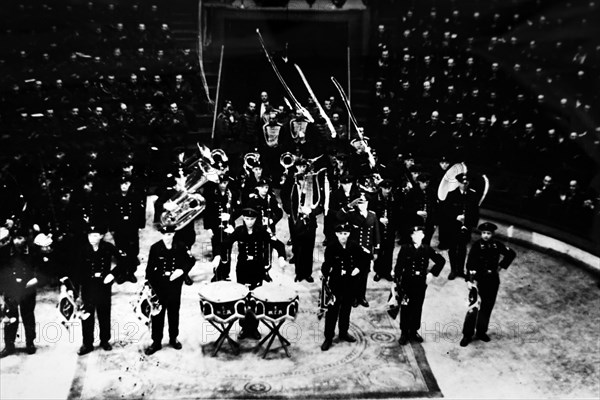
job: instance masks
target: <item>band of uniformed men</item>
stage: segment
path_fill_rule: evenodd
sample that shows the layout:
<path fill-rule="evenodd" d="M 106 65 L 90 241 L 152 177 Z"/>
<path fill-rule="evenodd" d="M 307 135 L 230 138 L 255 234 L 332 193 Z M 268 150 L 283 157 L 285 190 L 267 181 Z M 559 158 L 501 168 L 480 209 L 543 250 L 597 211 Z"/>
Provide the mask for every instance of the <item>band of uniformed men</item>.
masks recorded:
<path fill-rule="evenodd" d="M 149 355 L 161 349 L 166 313 L 170 347 L 182 349 L 178 330 L 182 284 L 194 284 L 188 275 L 195 262 L 191 249 L 196 241 L 195 221 L 202 217 L 204 229 L 211 232 L 213 281 L 233 279 L 231 254 L 234 243 L 239 246 L 234 280 L 253 289 L 272 279 L 268 271 L 274 264 L 273 249 L 277 253 L 281 267 L 286 264 L 286 246 L 276 234 L 288 233 L 296 282 L 314 283 L 314 255 L 318 215 L 323 215 L 325 258 L 321 267 L 324 283 L 334 296 L 326 312 L 324 352 L 332 345 L 337 323 L 340 341 L 355 342 L 348 330 L 352 307 L 369 307 L 368 279 L 389 281 L 396 285 L 400 312 L 401 344 L 424 341 L 418 332 L 426 289 L 432 278 L 440 274 L 446 259 L 430 245 L 435 230 L 439 227 L 439 250 L 448 250 L 450 269 L 448 279 L 465 278 L 471 288 L 479 289 L 480 307 L 470 307 L 465 322 L 462 345 L 467 345 L 474 334 L 486 342 L 488 324 L 498 289 L 500 268 L 507 268 L 516 254 L 491 236 L 497 227 L 489 222 L 478 226 L 483 238 L 473 244 L 467 260 L 467 248 L 478 225 L 479 193 L 470 187 L 471 173 L 459 173 L 455 178 L 459 185 L 440 202 L 435 191 L 451 163 L 443 156 L 435 171 L 428 172 L 417 164 L 410 153 L 402 154 L 397 166 L 379 164 L 367 137 L 361 134 L 331 138 L 320 148 L 310 137 L 323 121 L 315 113 L 315 123 L 306 122 L 300 112 L 285 126 L 275 120 L 277 112 L 264 109 L 265 123 L 256 133 L 263 144 L 239 158 L 243 165 L 233 174 L 226 147 L 206 153 L 207 147 L 174 148 L 169 163 L 154 166 L 152 172 L 137 160 L 135 151 L 126 154 L 113 170 L 109 157 L 92 150 L 83 155 L 87 169 L 81 177 L 69 166 L 74 161 L 59 149 L 50 160 L 40 159 L 40 168 L 30 176 L 38 179 L 36 190 L 20 191 L 23 175 L 4 173 L 2 197 L 8 200 L 3 210 L 1 261 L 5 347 L 0 356 L 14 354 L 19 315 L 25 327 L 26 352 L 35 353 L 35 292 L 45 284 L 69 291 L 87 316 L 82 322 L 83 343 L 77 354 L 84 355 L 94 350 L 94 318 L 98 318 L 101 348 L 112 350 L 110 333 L 112 285 L 137 281 L 136 272 L 145 268 L 145 278 L 160 302 L 162 310 L 151 318 L 152 342 L 145 352 Z M 161 176 L 155 192 L 153 227 L 162 232 L 162 238 L 150 247 L 146 265 L 140 265 L 140 230 L 146 226 L 147 197 L 152 180 L 150 173 Z M 195 203 L 201 203 L 203 212 L 185 224 L 171 223 L 164 216 Z M 260 338 L 257 321 L 250 312 L 241 322 L 240 338 Z M 395 261 L 393 255 L 397 243 L 401 246 Z M 107 242 L 105 233 L 110 232 L 114 243 Z M 67 278 L 73 284 L 67 288 L 61 284 Z"/>

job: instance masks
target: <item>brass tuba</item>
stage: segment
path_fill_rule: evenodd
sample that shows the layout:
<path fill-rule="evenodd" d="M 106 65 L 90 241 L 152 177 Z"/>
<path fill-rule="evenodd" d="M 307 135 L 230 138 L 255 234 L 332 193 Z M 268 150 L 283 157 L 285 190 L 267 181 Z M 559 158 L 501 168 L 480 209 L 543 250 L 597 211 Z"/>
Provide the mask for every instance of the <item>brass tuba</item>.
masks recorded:
<path fill-rule="evenodd" d="M 180 186 L 177 193 L 163 205 L 165 211 L 161 215 L 160 220 L 163 225 L 174 225 L 178 231 L 195 219 L 205 208 L 206 202 L 203 196 L 197 192 L 206 182 L 211 181 L 217 183 L 219 179 L 218 171 L 212 167 L 213 161 L 210 153 L 207 148 L 200 148 L 200 154 L 197 161 L 193 163 L 195 168 L 185 177 L 185 183 Z"/>

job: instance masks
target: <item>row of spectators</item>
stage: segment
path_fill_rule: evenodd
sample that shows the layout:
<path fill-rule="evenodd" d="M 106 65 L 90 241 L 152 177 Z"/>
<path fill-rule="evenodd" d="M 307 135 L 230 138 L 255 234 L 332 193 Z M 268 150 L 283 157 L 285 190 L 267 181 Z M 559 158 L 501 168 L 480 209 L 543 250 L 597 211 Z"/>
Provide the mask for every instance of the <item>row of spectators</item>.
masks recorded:
<path fill-rule="evenodd" d="M 460 5 L 454 2 L 432 6 L 426 2 L 406 6 L 398 18 L 387 18 L 383 3 L 378 7 L 381 23 L 376 27 L 371 49 L 373 56 L 368 75 L 372 82 L 367 131 L 382 158 L 387 159 L 409 150 L 422 160 L 435 160 L 444 155 L 484 170 L 493 179 L 489 203 L 494 204 L 499 188 L 504 192 L 503 207 L 510 203 L 513 213 L 521 213 L 586 234 L 600 208 L 600 198 L 592 180 L 598 172 L 600 146 L 598 86 L 596 77 L 600 58 L 600 42 L 588 32 L 589 24 L 600 10 L 594 2 L 566 5 L 571 14 L 552 12 L 539 2 L 520 2 L 500 7 L 497 1 Z M 552 190 L 539 192 L 538 180 L 554 180 Z M 528 181 L 525 185 L 514 184 L 517 179 Z M 580 33 L 568 35 L 569 28 Z M 503 184 L 512 180 L 512 186 Z"/>

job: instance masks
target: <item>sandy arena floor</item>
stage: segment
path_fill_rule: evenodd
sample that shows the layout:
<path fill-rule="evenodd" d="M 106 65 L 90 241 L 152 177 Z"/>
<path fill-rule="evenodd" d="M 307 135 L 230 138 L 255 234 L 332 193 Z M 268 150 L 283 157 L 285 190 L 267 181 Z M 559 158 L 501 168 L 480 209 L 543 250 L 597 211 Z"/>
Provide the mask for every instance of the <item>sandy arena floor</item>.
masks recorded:
<path fill-rule="evenodd" d="M 178 352 L 167 346 L 151 357 L 144 356 L 143 350 L 150 342 L 148 329 L 135 318 L 131 306 L 140 288 L 149 246 L 160 237 L 150 226 L 142 231 L 138 284 L 127 283 L 113 288 L 113 352 L 97 350 L 83 357 L 75 355 L 81 343 L 81 328 L 75 325 L 69 330 L 60 324 L 56 308 L 57 293 L 50 290 L 39 291 L 36 312 L 38 326 L 37 353 L 31 356 L 21 353 L 0 360 L 0 395 L 1 399 L 50 398 L 274 398 L 338 398 L 343 397 L 382 398 L 412 397 L 481 398 L 597 398 L 600 391 L 600 292 L 593 277 L 581 269 L 545 254 L 514 245 L 518 255 L 514 264 L 501 275 L 501 287 L 492 317 L 489 343 L 475 341 L 465 348 L 458 346 L 466 305 L 466 284 L 461 280 L 447 281 L 448 267 L 429 287 L 425 303 L 421 333 L 426 342 L 402 347 L 398 345 L 398 321 L 389 319 L 384 309 L 390 283 L 369 281 L 368 298 L 372 307 L 353 309 L 351 331 L 360 340 L 353 344 L 335 342 L 329 352 L 321 353 L 323 322 L 316 319 L 318 284 L 294 283 L 293 264 L 284 269 L 274 266 L 271 276 L 300 295 L 300 309 L 297 319 L 283 326 L 282 331 L 291 343 L 289 359 L 281 349 L 272 350 L 263 361 L 254 341 L 243 341 L 241 355 L 235 356 L 226 344 L 216 358 L 211 355 L 218 332 L 202 318 L 198 304 L 198 288 L 213 275 L 209 267 L 210 239 L 197 222 L 198 239 L 193 251 L 198 261 L 191 274 L 195 285 L 184 286 L 179 337 L 184 349 Z M 321 227 L 318 229 L 313 276 L 317 278 L 323 255 Z M 287 242 L 287 222 L 280 221 L 277 237 Z M 24 347 L 22 334 L 16 345 Z M 233 327 L 235 338 L 240 327 Z M 261 325 L 263 336 L 268 331 Z"/>

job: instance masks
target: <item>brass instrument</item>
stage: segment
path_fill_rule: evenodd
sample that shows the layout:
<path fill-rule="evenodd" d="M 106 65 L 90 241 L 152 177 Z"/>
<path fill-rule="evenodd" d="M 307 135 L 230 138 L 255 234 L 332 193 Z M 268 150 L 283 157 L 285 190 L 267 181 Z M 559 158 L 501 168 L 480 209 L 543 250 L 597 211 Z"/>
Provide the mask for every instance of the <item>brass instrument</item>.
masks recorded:
<path fill-rule="evenodd" d="M 457 163 L 452 166 L 447 170 L 442 179 L 438 188 L 438 197 L 440 201 L 444 201 L 446 199 L 448 192 L 449 192 L 457 188 L 459 183 L 456 179 L 456 176 L 462 173 L 467 173 L 467 168 L 466 164 L 462 163 Z"/>
<path fill-rule="evenodd" d="M 133 311 L 140 321 L 144 322 L 145 325 L 149 325 L 152 317 L 158 315 L 162 310 L 162 306 L 159 299 L 151 285 L 146 281 L 143 285 L 142 289 L 137 300 L 133 305 Z"/>
<path fill-rule="evenodd" d="M 287 174 L 289 169 L 293 166 L 295 162 L 297 157 L 291 153 L 289 152 L 284 152 L 280 157 L 280 164 L 284 167 L 285 171 L 284 175 L 285 174 Z"/>
<path fill-rule="evenodd" d="M 211 154 L 211 156 L 215 161 L 218 159 L 224 163 L 226 163 L 229 161 L 227 156 L 224 150 L 220 149 L 213 149 L 210 154 Z"/>
<path fill-rule="evenodd" d="M 332 75 L 331 79 L 334 85 L 338 91 L 347 110 L 349 114 L 351 121 L 355 128 L 357 132 L 358 137 L 363 141 L 365 145 L 365 152 L 367 153 L 370 166 L 372 168 L 376 167 L 376 162 L 373 154 L 370 148 L 366 142 L 364 142 L 364 137 L 363 133 L 364 129 L 358 125 L 358 122 L 351 108 L 350 101 L 339 82 Z M 350 127 L 348 127 L 349 138 L 350 136 Z"/>
<path fill-rule="evenodd" d="M 48 254 L 52 252 L 52 245 L 53 243 L 52 234 L 47 235 L 43 233 L 40 233 L 35 236 L 33 243 L 40 248 L 41 253 L 44 254 Z"/>
<path fill-rule="evenodd" d="M 315 172 L 306 172 L 304 175 L 304 179 L 301 180 L 300 185 L 298 207 L 297 219 L 307 216 L 313 210 L 321 203 L 321 192 L 318 177 L 321 172 L 326 171 L 326 167 L 324 167 Z M 315 184 L 316 183 L 317 198 L 315 201 L 314 196 Z"/>
<path fill-rule="evenodd" d="M 252 167 L 250 164 L 251 161 L 256 162 L 260 160 L 260 154 L 257 152 L 251 152 L 244 155 L 244 163 L 243 167 L 247 174 L 248 175 L 252 174 L 251 173 Z"/>
<path fill-rule="evenodd" d="M 206 182 L 211 181 L 215 183 L 219 181 L 218 171 L 210 165 L 214 163 L 209 151 L 207 154 L 207 148 L 201 149 L 200 156 L 194 164 L 195 168 L 188 175 L 184 177 L 184 184 L 178 187 L 178 192 L 162 206 L 166 209 L 161 215 L 160 220 L 163 225 L 174 225 L 178 231 L 195 219 L 204 209 L 206 205 L 204 197 L 197 192 Z"/>
<path fill-rule="evenodd" d="M 317 107 L 322 118 L 324 119 L 331 134 L 331 138 L 336 139 L 337 133 L 329 117 L 321 105 L 312 89 L 307 80 L 304 74 L 298 65 L 294 63 L 294 66 L 297 70 L 306 88 Z"/>

